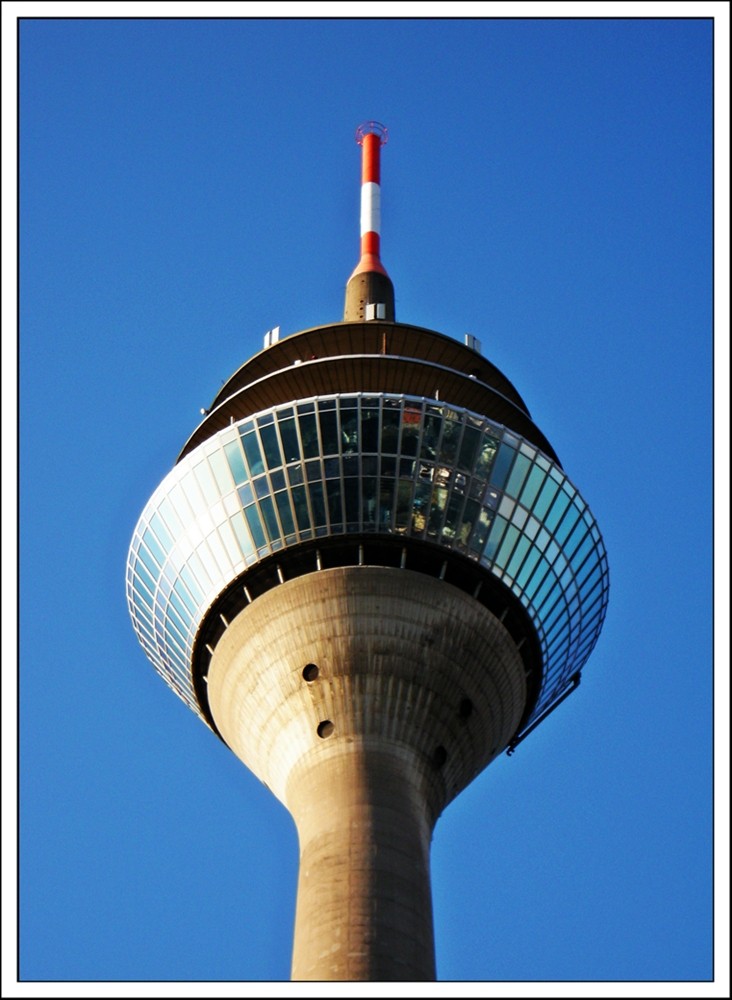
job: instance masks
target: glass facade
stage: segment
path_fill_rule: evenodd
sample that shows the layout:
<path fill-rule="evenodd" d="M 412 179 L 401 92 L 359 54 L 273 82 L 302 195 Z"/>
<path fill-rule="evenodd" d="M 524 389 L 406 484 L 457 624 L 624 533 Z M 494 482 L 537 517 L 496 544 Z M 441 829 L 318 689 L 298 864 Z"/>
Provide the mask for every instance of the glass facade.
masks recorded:
<path fill-rule="evenodd" d="M 341 535 L 371 533 L 424 539 L 475 560 L 501 580 L 521 601 L 537 630 L 544 662 L 543 684 L 532 720 L 548 707 L 588 658 L 602 627 L 608 596 L 608 568 L 602 538 L 589 508 L 560 468 L 527 441 L 481 416 L 436 400 L 389 394 L 361 393 L 311 398 L 272 408 L 224 429 L 190 453 L 167 476 L 148 503 L 135 530 L 128 559 L 127 596 L 134 627 L 150 660 L 177 694 L 199 715 L 190 670 L 195 634 L 208 608 L 233 579 L 263 558 L 304 541 Z"/>

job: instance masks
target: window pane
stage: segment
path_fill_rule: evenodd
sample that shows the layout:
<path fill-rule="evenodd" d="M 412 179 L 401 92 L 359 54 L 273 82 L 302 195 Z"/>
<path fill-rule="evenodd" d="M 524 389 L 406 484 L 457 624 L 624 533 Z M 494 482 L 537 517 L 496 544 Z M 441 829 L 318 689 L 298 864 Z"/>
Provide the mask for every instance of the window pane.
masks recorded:
<path fill-rule="evenodd" d="M 506 493 L 513 497 L 518 497 L 530 464 L 526 456 L 522 454 L 518 454 L 510 475 L 506 488 Z"/>
<path fill-rule="evenodd" d="M 319 415 L 321 435 L 323 446 L 323 455 L 329 455 L 338 454 L 339 450 L 338 445 L 338 425 L 335 410 L 321 411 Z"/>
<path fill-rule="evenodd" d="M 276 493 L 275 498 L 278 512 L 282 526 L 285 535 L 293 534 L 295 530 L 293 518 L 289 500 L 289 494 L 285 491 Z"/>
<path fill-rule="evenodd" d="M 276 432 L 274 425 L 272 424 L 260 428 L 260 434 L 268 468 L 270 469 L 279 467 L 283 464 Z"/>
<path fill-rule="evenodd" d="M 254 433 L 250 433 L 243 436 L 242 441 L 246 457 L 250 475 L 253 477 L 264 472 L 264 466 L 258 442 Z"/>
<path fill-rule="evenodd" d="M 292 489 L 292 496 L 298 528 L 299 531 L 304 531 L 310 528 L 310 520 L 304 486 L 299 486 Z"/>
<path fill-rule="evenodd" d="M 361 450 L 365 453 L 376 453 L 379 449 L 378 416 L 378 410 L 370 409 L 363 409 L 361 412 Z"/>
<path fill-rule="evenodd" d="M 325 510 L 325 505 L 322 482 L 312 482 L 309 487 L 312 514 L 315 526 L 324 526 L 327 522 Z"/>
<path fill-rule="evenodd" d="M 300 449 L 296 431 L 294 419 L 279 419 L 279 426 L 284 454 L 285 462 L 288 463 L 300 460 Z"/>
<path fill-rule="evenodd" d="M 516 453 L 514 449 L 505 444 L 505 442 L 501 444 L 494 463 L 490 478 L 491 484 L 502 490 L 511 464 Z"/>
<path fill-rule="evenodd" d="M 265 497 L 259 502 L 267 531 L 270 541 L 274 541 L 280 538 L 280 532 L 276 517 L 272 500 L 270 497 Z"/>
<path fill-rule="evenodd" d="M 224 449 L 229 467 L 235 483 L 238 485 L 244 483 L 248 478 L 245 468 L 241 449 L 236 441 L 225 445 Z"/>
<path fill-rule="evenodd" d="M 475 427 L 465 426 L 458 459 L 458 467 L 468 471 L 472 470 L 475 460 L 481 436 L 479 431 Z"/>
<path fill-rule="evenodd" d="M 331 527 L 342 524 L 343 518 L 341 496 L 341 488 L 339 480 L 328 480 L 326 486 Z"/>
<path fill-rule="evenodd" d="M 531 469 L 527 478 L 521 495 L 520 502 L 527 508 L 531 508 L 535 500 L 540 488 L 546 477 L 546 472 L 539 467 L 534 465 Z"/>
<path fill-rule="evenodd" d="M 256 505 L 252 505 L 244 511 L 250 531 L 257 550 L 265 545 L 265 540 L 264 533 Z"/>

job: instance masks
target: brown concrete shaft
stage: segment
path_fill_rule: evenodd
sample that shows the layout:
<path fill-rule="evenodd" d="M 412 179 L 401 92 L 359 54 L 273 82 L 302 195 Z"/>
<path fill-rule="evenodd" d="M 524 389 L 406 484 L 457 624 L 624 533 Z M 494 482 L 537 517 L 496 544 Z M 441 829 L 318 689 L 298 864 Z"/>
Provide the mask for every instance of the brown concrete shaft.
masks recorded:
<path fill-rule="evenodd" d="M 224 741 L 288 808 L 296 822 L 300 843 L 300 871 L 292 978 L 327 980 L 420 980 L 435 976 L 429 874 L 429 845 L 433 826 L 444 807 L 505 747 L 517 729 L 526 701 L 525 669 L 512 639 L 496 617 L 461 590 L 424 574 L 394 568 L 363 566 L 330 569 L 296 578 L 263 594 L 232 621 L 215 649 L 208 672 L 209 707 Z"/>
<path fill-rule="evenodd" d="M 420 786 L 419 766 L 407 756 L 352 744 L 295 780 L 289 801 L 300 839 L 300 863 L 292 970 L 292 980 L 341 981 L 427 981 L 435 979 L 435 966 L 429 860 L 432 825 Z"/>
<path fill-rule="evenodd" d="M 377 271 L 357 271 L 350 278 L 346 287 L 344 314 L 344 321 L 362 321 L 366 318 L 366 305 L 371 304 L 384 304 L 385 310 L 382 319 L 393 322 L 395 318 L 394 291 L 391 280 L 388 276 Z"/>

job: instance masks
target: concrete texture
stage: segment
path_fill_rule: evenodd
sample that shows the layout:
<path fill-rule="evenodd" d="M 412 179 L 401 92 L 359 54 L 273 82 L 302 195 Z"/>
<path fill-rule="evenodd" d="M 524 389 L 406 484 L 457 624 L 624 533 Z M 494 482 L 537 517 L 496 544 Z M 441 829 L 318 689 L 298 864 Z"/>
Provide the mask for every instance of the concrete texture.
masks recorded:
<path fill-rule="evenodd" d="M 209 703 L 217 726 L 225 742 L 289 809 L 297 825 L 300 844 L 300 866 L 292 977 L 303 980 L 429 980 L 435 973 L 428 849 L 435 821 L 448 802 L 506 746 L 518 726 L 526 698 L 524 667 L 509 634 L 490 612 L 456 587 L 423 574 L 394 568 L 363 566 L 331 569 L 296 578 L 265 593 L 235 617 L 217 645 L 208 673 Z"/>

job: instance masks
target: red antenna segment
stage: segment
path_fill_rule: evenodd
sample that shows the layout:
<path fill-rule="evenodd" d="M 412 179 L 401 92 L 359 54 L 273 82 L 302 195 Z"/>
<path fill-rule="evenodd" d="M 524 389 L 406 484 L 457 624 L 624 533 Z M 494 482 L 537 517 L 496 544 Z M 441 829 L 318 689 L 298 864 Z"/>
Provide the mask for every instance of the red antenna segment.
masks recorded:
<path fill-rule="evenodd" d="M 380 150 L 387 140 L 387 128 L 379 122 L 369 121 L 358 126 L 355 137 L 362 150 L 360 236 L 361 240 L 360 259 L 347 284 L 344 319 L 349 321 L 379 319 L 394 322 L 394 293 L 391 281 L 380 259 L 381 209 L 380 166 Z"/>
<path fill-rule="evenodd" d="M 381 203 L 380 186 L 380 147 L 387 142 L 388 132 L 386 126 L 374 121 L 369 121 L 358 126 L 356 133 L 356 142 L 362 146 L 362 173 L 360 226 L 361 234 L 361 258 L 354 273 L 369 272 L 387 273 L 380 260 Z"/>

